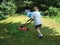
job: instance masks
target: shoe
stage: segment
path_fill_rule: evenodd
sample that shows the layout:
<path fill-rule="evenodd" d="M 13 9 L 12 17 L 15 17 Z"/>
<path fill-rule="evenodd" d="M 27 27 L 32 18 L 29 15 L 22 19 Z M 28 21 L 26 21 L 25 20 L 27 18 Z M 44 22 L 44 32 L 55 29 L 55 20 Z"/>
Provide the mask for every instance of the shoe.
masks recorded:
<path fill-rule="evenodd" d="M 39 34 L 37 35 L 39 39 L 43 38 L 43 35 Z"/>

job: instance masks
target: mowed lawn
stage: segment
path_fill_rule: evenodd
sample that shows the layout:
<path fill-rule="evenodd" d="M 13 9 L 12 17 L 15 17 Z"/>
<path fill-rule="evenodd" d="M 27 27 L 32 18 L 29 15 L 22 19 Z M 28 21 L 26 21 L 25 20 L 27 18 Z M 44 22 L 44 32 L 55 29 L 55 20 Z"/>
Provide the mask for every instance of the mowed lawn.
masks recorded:
<path fill-rule="evenodd" d="M 41 30 L 42 34 L 43 32 L 44 37 L 42 39 L 38 39 L 37 35 L 36 37 L 37 32 L 36 32 L 32 21 L 27 27 L 29 28 L 29 31 L 21 31 L 17 29 L 17 27 L 27 21 L 28 19 L 26 16 L 22 15 L 20 16 L 16 16 L 14 17 L 12 16 L 4 20 L 1 20 L 0 23 L 0 45 L 60 45 L 60 24 L 51 19 L 47 18 L 42 18 L 43 24 Z"/>

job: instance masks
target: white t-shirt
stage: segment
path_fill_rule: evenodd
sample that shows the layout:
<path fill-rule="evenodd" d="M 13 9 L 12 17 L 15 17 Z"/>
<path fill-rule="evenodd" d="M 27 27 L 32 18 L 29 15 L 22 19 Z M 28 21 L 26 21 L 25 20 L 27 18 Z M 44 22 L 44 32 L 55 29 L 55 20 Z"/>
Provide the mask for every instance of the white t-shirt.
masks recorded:
<path fill-rule="evenodd" d="M 34 21 L 34 24 L 37 25 L 42 24 L 41 15 L 39 11 L 34 11 L 31 17 Z"/>

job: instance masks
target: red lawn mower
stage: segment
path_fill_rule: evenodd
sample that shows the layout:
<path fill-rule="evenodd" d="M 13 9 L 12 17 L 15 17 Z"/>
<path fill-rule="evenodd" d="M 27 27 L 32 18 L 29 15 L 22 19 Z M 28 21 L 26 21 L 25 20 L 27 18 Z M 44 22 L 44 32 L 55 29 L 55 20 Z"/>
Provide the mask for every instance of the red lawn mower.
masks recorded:
<path fill-rule="evenodd" d="M 27 26 L 30 22 L 33 22 L 29 20 L 27 22 L 25 22 L 25 24 L 22 24 L 22 25 L 18 26 L 18 29 L 23 31 L 29 31 L 29 28 Z M 30 21 L 30 22 L 29 21 Z M 29 23 L 28 22 L 29 22 Z"/>

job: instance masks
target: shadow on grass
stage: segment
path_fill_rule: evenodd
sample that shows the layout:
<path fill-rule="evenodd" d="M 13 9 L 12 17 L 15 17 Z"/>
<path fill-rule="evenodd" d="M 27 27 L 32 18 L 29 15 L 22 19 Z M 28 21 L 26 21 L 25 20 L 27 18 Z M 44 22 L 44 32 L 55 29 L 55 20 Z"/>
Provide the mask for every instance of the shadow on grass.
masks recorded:
<path fill-rule="evenodd" d="M 5 36 L 8 35 L 8 36 L 12 34 L 13 34 L 17 33 L 15 34 L 19 33 L 18 26 L 21 24 L 19 23 L 13 23 L 12 22 L 5 24 L 6 23 L 1 24 L 3 23 L 0 23 L 0 35 L 2 35 L 3 37 L 1 37 L 1 38 L 5 38 L 4 37 Z"/>
<path fill-rule="evenodd" d="M 41 29 L 42 33 L 45 35 L 55 35 L 60 33 L 56 31 L 55 28 L 44 27 L 44 25 Z"/>
<path fill-rule="evenodd" d="M 0 45 L 59 45 L 60 43 L 59 44 L 60 39 L 60 35 L 56 36 L 57 35 L 54 35 L 59 33 L 55 31 L 54 30 L 53 28 L 45 27 L 43 26 L 41 30 L 44 35 L 44 36 L 45 37 L 40 40 L 37 38 L 35 34 L 36 34 L 36 32 L 34 28 L 34 25 L 32 24 L 30 24 L 26 27 L 29 27 L 29 31 L 27 32 L 28 31 L 25 32 L 24 30 L 24 32 L 17 29 L 18 25 L 22 24 L 20 23 L 13 23 L 11 22 L 6 24 L 4 23 L 0 23 Z M 51 34 L 52 34 L 52 35 L 51 36 Z"/>
<path fill-rule="evenodd" d="M 47 26 L 43 26 L 42 24 L 41 31 L 44 35 L 55 35 L 60 33 L 58 32 L 56 32 L 58 31 L 54 29 L 56 28 L 51 28 Z M 31 31 L 34 32 L 35 31 L 36 32 L 35 28 L 34 30 L 34 25 L 33 24 L 29 24 L 28 26 Z"/>

